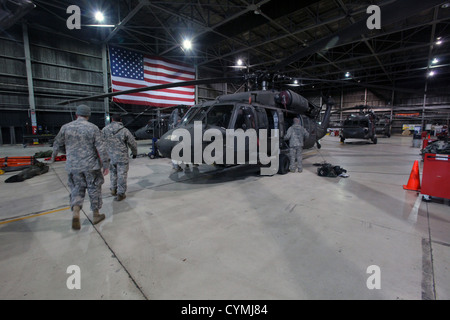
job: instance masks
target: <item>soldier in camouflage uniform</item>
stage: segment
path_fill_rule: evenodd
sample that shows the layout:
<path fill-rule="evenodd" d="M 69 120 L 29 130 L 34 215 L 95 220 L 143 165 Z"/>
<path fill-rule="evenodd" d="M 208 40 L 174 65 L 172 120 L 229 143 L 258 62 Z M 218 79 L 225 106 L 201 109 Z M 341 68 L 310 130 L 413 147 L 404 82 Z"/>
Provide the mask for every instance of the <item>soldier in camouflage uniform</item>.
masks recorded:
<path fill-rule="evenodd" d="M 112 123 L 103 128 L 102 132 L 110 159 L 110 170 L 111 174 L 110 178 L 111 186 L 110 185 L 111 194 L 115 196 L 115 201 L 120 201 L 126 198 L 127 183 L 127 179 L 129 167 L 128 147 L 130 149 L 134 159 L 137 155 L 137 144 L 135 139 L 128 129 L 126 129 L 122 123 L 121 115 L 113 115 L 112 119 Z"/>
<path fill-rule="evenodd" d="M 94 218 L 93 223 L 97 224 L 105 218 L 105 215 L 98 213 L 102 206 L 102 198 L 101 189 L 104 182 L 104 175 L 109 174 L 109 160 L 102 137 L 101 133 L 98 127 L 92 123 L 88 122 L 91 112 L 90 108 L 84 104 L 77 107 L 76 113 L 77 119 L 63 126 L 54 141 L 51 162 L 53 162 L 61 147 L 66 149 L 66 170 L 68 173 L 68 184 L 71 190 L 70 197 L 70 202 L 73 213 L 72 228 L 76 230 L 80 230 L 80 211 L 83 205 L 86 189 L 90 200 L 90 205 Z"/>
<path fill-rule="evenodd" d="M 294 173 L 297 167 L 300 174 L 302 171 L 302 152 L 303 148 L 304 140 L 309 137 L 309 134 L 305 128 L 301 126 L 299 118 L 294 118 L 294 123 L 287 131 L 285 136 L 285 140 L 289 140 L 290 154 L 290 171 Z"/>

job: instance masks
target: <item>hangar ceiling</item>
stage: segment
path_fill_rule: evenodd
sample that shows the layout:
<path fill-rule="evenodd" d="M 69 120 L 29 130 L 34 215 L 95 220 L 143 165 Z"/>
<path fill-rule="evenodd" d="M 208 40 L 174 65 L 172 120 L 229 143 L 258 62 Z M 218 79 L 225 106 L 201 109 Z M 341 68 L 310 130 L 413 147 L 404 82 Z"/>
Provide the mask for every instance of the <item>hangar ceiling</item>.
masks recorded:
<path fill-rule="evenodd" d="M 322 79 L 328 81 L 303 80 L 305 90 L 340 86 L 398 90 L 406 92 L 423 91 L 426 81 L 434 81 L 448 85 L 450 81 L 450 1 L 394 0 L 370 1 L 338 0 L 284 0 L 280 1 L 268 0 L 173 0 L 169 1 L 127 0 L 80 1 L 68 0 L 34 0 L 36 8 L 26 16 L 29 23 L 36 28 L 57 30 L 87 41 L 119 46 L 194 64 L 211 74 L 229 75 L 243 71 L 236 68 L 236 59 L 242 59 L 251 71 L 264 70 L 282 71 L 287 75 L 309 79 Z M 81 8 L 82 18 L 82 30 L 67 30 L 68 6 L 74 4 Z M 365 23 L 370 16 L 365 10 L 373 3 L 381 8 L 381 29 L 368 30 Z M 105 13 L 105 22 L 111 27 L 94 27 L 88 25 L 99 24 L 92 19 L 96 9 Z M 181 48 L 184 38 L 192 38 L 193 48 L 188 51 Z M 434 70 L 434 77 L 428 76 Z"/>

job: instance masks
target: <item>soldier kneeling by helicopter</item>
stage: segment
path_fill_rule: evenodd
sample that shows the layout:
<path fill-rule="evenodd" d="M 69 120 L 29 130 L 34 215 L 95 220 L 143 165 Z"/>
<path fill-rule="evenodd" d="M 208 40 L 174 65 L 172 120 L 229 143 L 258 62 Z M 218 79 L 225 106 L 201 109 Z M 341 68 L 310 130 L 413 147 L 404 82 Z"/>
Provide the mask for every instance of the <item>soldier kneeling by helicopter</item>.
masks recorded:
<path fill-rule="evenodd" d="M 309 137 L 309 133 L 300 123 L 300 118 L 294 118 L 294 122 L 292 126 L 288 129 L 285 136 L 285 140 L 289 140 L 290 154 L 290 172 L 295 172 L 297 167 L 300 174 L 302 171 L 302 153 L 304 141 L 306 139 Z"/>

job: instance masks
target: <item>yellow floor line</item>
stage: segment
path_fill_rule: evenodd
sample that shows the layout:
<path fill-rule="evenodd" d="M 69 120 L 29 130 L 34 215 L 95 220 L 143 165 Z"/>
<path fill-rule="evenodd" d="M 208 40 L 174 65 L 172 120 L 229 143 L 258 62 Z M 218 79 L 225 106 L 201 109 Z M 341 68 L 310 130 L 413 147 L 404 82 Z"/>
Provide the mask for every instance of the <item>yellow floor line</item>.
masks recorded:
<path fill-rule="evenodd" d="M 23 220 L 31 218 L 33 218 L 49 214 L 62 211 L 68 210 L 70 209 L 70 205 L 69 207 L 66 207 L 49 211 L 37 214 L 35 214 L 18 218 L 13 219 L 4 221 L 1 221 L 0 224 L 1 225 L 9 223 Z"/>

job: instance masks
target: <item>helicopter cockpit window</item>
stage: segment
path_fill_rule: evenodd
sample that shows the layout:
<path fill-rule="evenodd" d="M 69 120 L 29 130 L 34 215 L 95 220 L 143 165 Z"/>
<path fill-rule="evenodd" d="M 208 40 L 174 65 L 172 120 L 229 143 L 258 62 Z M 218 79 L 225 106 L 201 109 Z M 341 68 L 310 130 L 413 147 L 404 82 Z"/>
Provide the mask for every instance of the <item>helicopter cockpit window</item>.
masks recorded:
<path fill-rule="evenodd" d="M 345 126 L 358 126 L 358 121 L 356 120 L 352 120 L 348 119 L 350 120 L 345 120 L 344 123 Z"/>
<path fill-rule="evenodd" d="M 184 116 L 181 121 L 182 125 L 185 125 L 191 122 L 192 119 L 197 115 L 201 115 L 200 109 L 201 111 L 202 107 L 194 106 L 188 110 Z"/>
<path fill-rule="evenodd" d="M 238 109 L 238 110 L 236 119 L 234 129 L 241 129 L 246 130 L 251 128 L 256 129 L 255 116 L 255 114 L 252 108 L 248 106 L 243 106 Z"/>
<path fill-rule="evenodd" d="M 216 126 L 224 128 L 228 128 L 234 106 L 232 105 L 217 105 L 212 107 L 211 107 L 208 112 L 206 117 L 206 121 L 208 125 Z"/>

